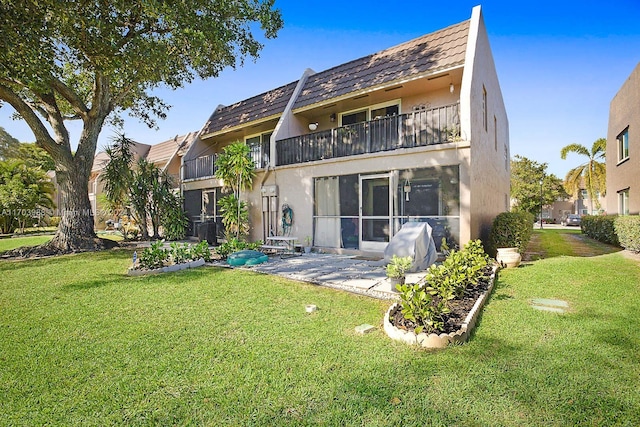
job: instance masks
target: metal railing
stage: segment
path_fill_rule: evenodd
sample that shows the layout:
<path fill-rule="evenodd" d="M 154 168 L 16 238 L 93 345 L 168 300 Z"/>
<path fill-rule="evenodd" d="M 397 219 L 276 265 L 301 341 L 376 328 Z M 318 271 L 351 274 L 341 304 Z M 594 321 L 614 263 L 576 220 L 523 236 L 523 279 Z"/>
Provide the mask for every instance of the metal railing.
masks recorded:
<path fill-rule="evenodd" d="M 276 141 L 277 165 L 286 165 L 327 159 L 406 148 L 410 148 L 445 143 L 459 139 L 460 129 L 459 104 L 457 103 L 437 108 L 421 110 L 406 114 L 391 116 L 280 140 Z"/>
<path fill-rule="evenodd" d="M 183 172 L 185 180 L 209 177 L 214 177 L 216 168 L 215 165 L 216 155 L 212 154 L 206 156 L 202 156 L 195 159 L 185 161 Z"/>

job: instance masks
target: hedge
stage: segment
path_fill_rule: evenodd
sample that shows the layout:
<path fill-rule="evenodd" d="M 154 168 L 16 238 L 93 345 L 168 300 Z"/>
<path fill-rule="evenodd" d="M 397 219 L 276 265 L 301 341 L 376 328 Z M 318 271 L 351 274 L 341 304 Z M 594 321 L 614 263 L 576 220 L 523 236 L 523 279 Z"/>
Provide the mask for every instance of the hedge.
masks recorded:
<path fill-rule="evenodd" d="M 533 230 L 534 216 L 526 212 L 504 212 L 495 217 L 489 236 L 489 249 L 492 256 L 496 256 L 497 248 L 508 247 L 517 247 L 520 253 L 524 252 L 530 240 Z"/>
<path fill-rule="evenodd" d="M 597 216 L 587 215 L 582 217 L 581 222 L 581 229 L 583 233 L 592 238 L 601 242 L 618 246 L 620 245 L 614 226 L 614 222 L 618 216 L 614 215 L 599 215 Z"/>
<path fill-rule="evenodd" d="M 620 246 L 628 250 L 638 253 L 640 253 L 640 216 L 630 216 L 626 215 L 616 217 L 614 223 L 615 232 L 619 241 Z"/>

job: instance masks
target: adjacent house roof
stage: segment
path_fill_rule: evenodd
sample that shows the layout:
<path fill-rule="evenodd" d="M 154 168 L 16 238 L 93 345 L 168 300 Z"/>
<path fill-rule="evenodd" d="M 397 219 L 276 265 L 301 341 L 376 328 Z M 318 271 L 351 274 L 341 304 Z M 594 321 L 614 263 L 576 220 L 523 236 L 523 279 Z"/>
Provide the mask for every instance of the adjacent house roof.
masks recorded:
<path fill-rule="evenodd" d="M 183 137 L 177 136 L 171 139 L 151 146 L 151 147 L 145 159 L 151 163 L 159 164 L 162 163 L 166 163 L 174 154 L 182 141 Z"/>
<path fill-rule="evenodd" d="M 469 20 L 460 23 L 365 57 L 352 61 L 313 75 L 308 78 L 302 91 L 294 105 L 295 109 L 362 90 L 368 88 L 424 74 L 428 72 L 435 72 L 464 64 L 469 26 Z"/>
<path fill-rule="evenodd" d="M 216 109 L 204 126 L 202 134 L 205 135 L 249 122 L 258 120 L 280 114 L 283 112 L 296 86 L 297 81 L 291 83 L 239 102 L 229 106 L 221 106 Z"/>

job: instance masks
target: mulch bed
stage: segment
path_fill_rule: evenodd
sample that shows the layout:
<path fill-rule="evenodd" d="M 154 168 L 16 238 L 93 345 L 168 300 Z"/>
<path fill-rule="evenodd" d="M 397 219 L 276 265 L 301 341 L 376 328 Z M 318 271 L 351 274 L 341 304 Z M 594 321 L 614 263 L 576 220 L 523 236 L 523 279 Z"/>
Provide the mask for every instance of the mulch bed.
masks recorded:
<path fill-rule="evenodd" d="M 460 298 L 453 299 L 449 303 L 450 313 L 443 315 L 444 327 L 440 330 L 433 331 L 433 333 L 439 334 L 443 333 L 447 334 L 458 331 L 461 327 L 464 321 L 478 299 L 482 294 L 488 290 L 490 282 L 491 267 L 488 267 L 487 279 L 479 281 L 477 286 L 466 289 L 464 295 Z M 398 328 L 413 332 L 416 326 L 412 321 L 404 318 L 401 310 L 397 310 L 389 319 L 392 325 Z"/>

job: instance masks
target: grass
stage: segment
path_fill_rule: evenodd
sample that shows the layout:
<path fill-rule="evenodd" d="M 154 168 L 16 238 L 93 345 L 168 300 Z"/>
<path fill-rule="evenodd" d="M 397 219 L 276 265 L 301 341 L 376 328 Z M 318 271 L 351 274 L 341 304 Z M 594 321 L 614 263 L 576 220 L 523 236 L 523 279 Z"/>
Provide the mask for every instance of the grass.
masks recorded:
<path fill-rule="evenodd" d="M 379 326 L 388 303 L 248 271 L 206 268 L 158 276 L 133 278 L 124 275 L 132 254 L 124 250 L 0 264 L 0 425 L 417 425 L 507 426 L 640 425 L 640 356 L 637 350 L 640 345 L 640 273 L 636 262 L 616 253 L 589 257 L 557 256 L 503 271 L 471 342 L 439 351 L 421 351 L 390 340 L 379 330 L 361 337 L 353 329 L 364 322 Z M 570 303 L 570 312 L 564 315 L 539 312 L 528 305 L 535 297 L 564 299 Z M 303 307 L 312 302 L 320 310 L 308 315 Z"/>
<path fill-rule="evenodd" d="M 48 242 L 52 237 L 52 235 L 41 235 L 37 236 L 17 237 L 12 238 L 8 238 L 0 239 L 0 253 L 9 250 L 24 246 L 36 246 Z"/>

